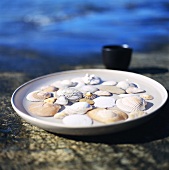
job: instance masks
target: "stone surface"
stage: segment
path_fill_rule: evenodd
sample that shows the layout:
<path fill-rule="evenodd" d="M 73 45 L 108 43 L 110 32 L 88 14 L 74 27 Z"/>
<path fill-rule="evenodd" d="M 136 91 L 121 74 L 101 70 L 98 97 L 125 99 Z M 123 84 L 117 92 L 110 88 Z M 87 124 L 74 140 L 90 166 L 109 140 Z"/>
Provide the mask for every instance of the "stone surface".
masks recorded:
<path fill-rule="evenodd" d="M 99 136 L 80 136 L 69 136 L 53 134 L 45 131 L 26 122 L 18 117 L 12 108 L 10 101 L 11 95 L 16 88 L 25 82 L 37 76 L 62 70 L 88 68 L 105 68 L 102 64 L 88 64 L 84 64 L 57 68 L 52 65 L 49 70 L 46 68 L 45 64 L 40 64 L 36 71 L 26 67 L 24 70 L 13 70 L 1 69 L 0 72 L 0 169 L 5 170 L 15 170 L 22 169 L 27 170 L 31 169 L 52 170 L 90 170 L 88 169 L 97 170 L 113 170 L 111 169 L 118 170 L 137 170 L 143 169 L 152 170 L 165 170 L 169 169 L 169 117 L 168 111 L 169 109 L 169 100 L 165 105 L 157 114 L 157 115 L 146 123 L 140 126 L 130 130 L 118 133 Z M 130 71 L 136 72 L 152 78 L 163 84 L 166 89 L 169 90 L 169 47 L 164 50 L 158 51 L 157 52 L 133 54 L 133 56 L 130 67 Z M 46 59 L 38 57 L 41 62 Z M 7 65 L 3 65 L 3 69 L 7 67 Z"/>

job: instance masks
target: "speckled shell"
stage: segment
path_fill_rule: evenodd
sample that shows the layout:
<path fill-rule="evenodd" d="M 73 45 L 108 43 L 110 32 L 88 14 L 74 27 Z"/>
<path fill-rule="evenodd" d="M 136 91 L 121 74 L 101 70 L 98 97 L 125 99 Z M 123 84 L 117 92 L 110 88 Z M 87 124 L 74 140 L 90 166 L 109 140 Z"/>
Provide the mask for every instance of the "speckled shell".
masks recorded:
<path fill-rule="evenodd" d="M 39 102 L 44 100 L 50 97 L 51 97 L 52 94 L 47 92 L 41 91 L 33 91 L 29 93 L 26 97 L 27 100 L 30 101 L 35 102 Z"/>
<path fill-rule="evenodd" d="M 104 123 L 109 124 L 107 123 L 112 123 L 120 121 L 123 121 L 127 119 L 128 117 L 128 115 L 124 112 L 117 109 L 109 109 L 111 110 L 107 109 L 97 108 L 95 109 L 94 109 L 90 111 L 86 112 L 88 113 L 86 114 L 94 120 Z"/>
<path fill-rule="evenodd" d="M 31 103 L 33 104 L 29 105 L 28 110 L 33 114 L 44 117 L 49 117 L 54 115 L 60 110 L 61 106 L 59 105 L 47 103 L 39 102 L 34 102 L 36 103 Z"/>
<path fill-rule="evenodd" d="M 153 100 L 154 98 L 152 95 L 148 94 L 140 94 L 140 97 L 146 100 Z"/>
<path fill-rule="evenodd" d="M 91 99 L 91 100 L 96 98 L 98 96 L 96 94 L 88 92 L 87 92 L 83 94 L 83 97 L 87 99 Z"/>
<path fill-rule="evenodd" d="M 92 125 L 93 122 L 91 118 L 86 115 L 71 115 L 64 117 L 62 121 L 64 122 L 62 123 L 68 126 L 88 126 Z"/>
<path fill-rule="evenodd" d="M 118 99 L 117 98 L 116 105 L 117 107 L 122 110 L 126 112 L 138 111 L 145 110 L 145 107 L 147 103 L 145 100 L 138 96 L 128 96 L 130 97 L 126 97 Z"/>

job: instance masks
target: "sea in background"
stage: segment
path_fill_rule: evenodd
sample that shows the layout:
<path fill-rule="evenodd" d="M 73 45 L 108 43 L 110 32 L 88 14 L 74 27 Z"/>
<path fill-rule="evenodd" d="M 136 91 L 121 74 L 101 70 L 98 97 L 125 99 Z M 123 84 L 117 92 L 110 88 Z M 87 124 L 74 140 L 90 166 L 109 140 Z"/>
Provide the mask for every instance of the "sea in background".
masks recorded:
<path fill-rule="evenodd" d="M 160 49 L 169 44 L 169 0 L 155 0 L 151 1 L 143 0 L 120 0 L 116 1 L 108 0 L 103 1 L 99 0 L 17 0 L 13 1 L 9 0 L 0 0 L 0 63 L 6 63 L 10 60 L 18 62 L 32 62 L 26 57 L 22 58 L 22 54 L 25 53 L 30 56 L 36 54 L 45 57 L 57 58 L 59 55 L 63 61 L 75 62 L 81 62 L 93 55 L 100 55 L 102 46 L 109 44 L 127 44 L 134 49 L 135 52 L 147 52 Z M 18 67 L 11 63 L 11 67 Z M 11 55 L 16 55 L 12 59 Z"/>

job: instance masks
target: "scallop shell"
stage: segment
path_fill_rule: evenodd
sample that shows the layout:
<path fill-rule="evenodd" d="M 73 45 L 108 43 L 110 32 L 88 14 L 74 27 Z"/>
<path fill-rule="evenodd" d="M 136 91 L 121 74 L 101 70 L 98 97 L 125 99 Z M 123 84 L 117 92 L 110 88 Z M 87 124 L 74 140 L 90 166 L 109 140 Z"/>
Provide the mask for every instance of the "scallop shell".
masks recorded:
<path fill-rule="evenodd" d="M 147 114 L 146 112 L 142 111 L 134 111 L 130 113 L 129 114 L 129 115 L 128 119 L 132 120 L 130 119 L 135 119 L 143 116 Z"/>
<path fill-rule="evenodd" d="M 113 94 L 107 91 L 98 90 L 100 91 L 95 91 L 97 92 L 93 93 L 99 96 L 111 96 Z"/>
<path fill-rule="evenodd" d="M 103 91 L 107 91 L 114 94 L 124 94 L 125 92 L 126 91 L 116 86 L 104 85 L 100 85 L 98 88 Z"/>
<path fill-rule="evenodd" d="M 114 86 L 118 83 L 117 82 L 112 80 L 113 81 L 106 81 L 101 84 L 102 85 L 110 85 Z"/>
<path fill-rule="evenodd" d="M 135 94 L 145 92 L 145 90 L 135 87 L 128 87 L 126 90 L 127 93 L 130 94 Z"/>
<path fill-rule="evenodd" d="M 104 123 L 109 124 L 107 123 L 112 123 L 120 121 L 123 121 L 127 119 L 128 117 L 128 115 L 124 112 L 117 109 L 109 109 L 97 108 L 95 109 L 94 109 L 90 111 L 86 112 L 88 113 L 86 114 L 94 120 Z"/>
<path fill-rule="evenodd" d="M 83 97 L 87 99 L 94 99 L 98 96 L 97 95 L 90 92 L 87 92 L 83 94 Z"/>
<path fill-rule="evenodd" d="M 92 106 L 86 102 L 78 102 L 71 105 L 72 106 L 67 106 L 64 110 L 56 114 L 55 115 L 54 117 L 59 119 L 64 117 L 68 115 L 79 114 L 85 114 L 87 111 L 92 109 Z"/>
<path fill-rule="evenodd" d="M 97 91 L 99 89 L 91 85 L 85 85 L 81 87 L 80 86 L 79 91 L 81 91 L 83 93 L 87 93 L 88 92 L 93 93 Z"/>
<path fill-rule="evenodd" d="M 124 90 L 126 90 L 130 85 L 130 83 L 126 81 L 122 81 L 118 82 L 116 86 Z"/>
<path fill-rule="evenodd" d="M 113 107 L 115 104 L 115 99 L 112 97 L 99 97 L 93 100 L 95 102 L 94 105 L 96 107 L 102 108 L 106 108 Z"/>
<path fill-rule="evenodd" d="M 140 97 L 144 99 L 145 100 L 153 100 L 154 98 L 152 95 L 148 94 L 140 94 Z"/>
<path fill-rule="evenodd" d="M 51 93 L 40 91 L 33 91 L 29 93 L 26 97 L 27 100 L 30 101 L 35 102 L 39 102 L 51 97 Z"/>
<path fill-rule="evenodd" d="M 87 74 L 82 78 L 85 84 L 94 85 L 99 84 L 101 81 L 101 79 L 93 74 L 89 75 L 91 74 Z"/>
<path fill-rule="evenodd" d="M 67 105 L 68 103 L 68 99 L 64 96 L 59 96 L 56 101 L 55 103 L 58 104 L 63 105 Z"/>
<path fill-rule="evenodd" d="M 126 112 L 138 111 L 145 110 L 145 107 L 147 103 L 145 100 L 138 96 L 128 96 L 130 97 L 126 97 L 118 99 L 117 98 L 116 105 L 117 107 L 122 110 Z"/>
<path fill-rule="evenodd" d="M 41 102 L 37 102 L 35 103 L 31 103 L 33 104 L 29 105 L 28 110 L 33 114 L 44 117 L 49 117 L 54 115 L 60 110 L 61 106 L 56 104 L 45 103 Z"/>
<path fill-rule="evenodd" d="M 92 125 L 93 122 L 91 118 L 86 115 L 70 115 L 65 117 L 64 117 L 62 121 L 63 121 L 63 124 L 70 126 L 88 126 Z"/>
<path fill-rule="evenodd" d="M 83 94 L 78 90 L 72 87 L 67 87 L 69 88 L 60 89 L 57 91 L 57 95 L 60 96 L 64 96 L 69 100 L 73 102 L 77 101 L 82 98 Z"/>

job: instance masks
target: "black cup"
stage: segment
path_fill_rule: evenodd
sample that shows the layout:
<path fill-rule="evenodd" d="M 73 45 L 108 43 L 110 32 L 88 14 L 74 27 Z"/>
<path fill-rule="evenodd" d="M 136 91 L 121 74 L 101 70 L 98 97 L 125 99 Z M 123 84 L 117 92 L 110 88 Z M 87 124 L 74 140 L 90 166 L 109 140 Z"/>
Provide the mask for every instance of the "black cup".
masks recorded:
<path fill-rule="evenodd" d="M 133 52 L 132 48 L 129 48 L 128 45 L 124 44 L 125 45 L 107 45 L 102 47 L 102 55 L 103 63 L 107 69 L 124 70 L 124 71 L 128 69 L 131 59 L 132 55 L 132 50 Z"/>

